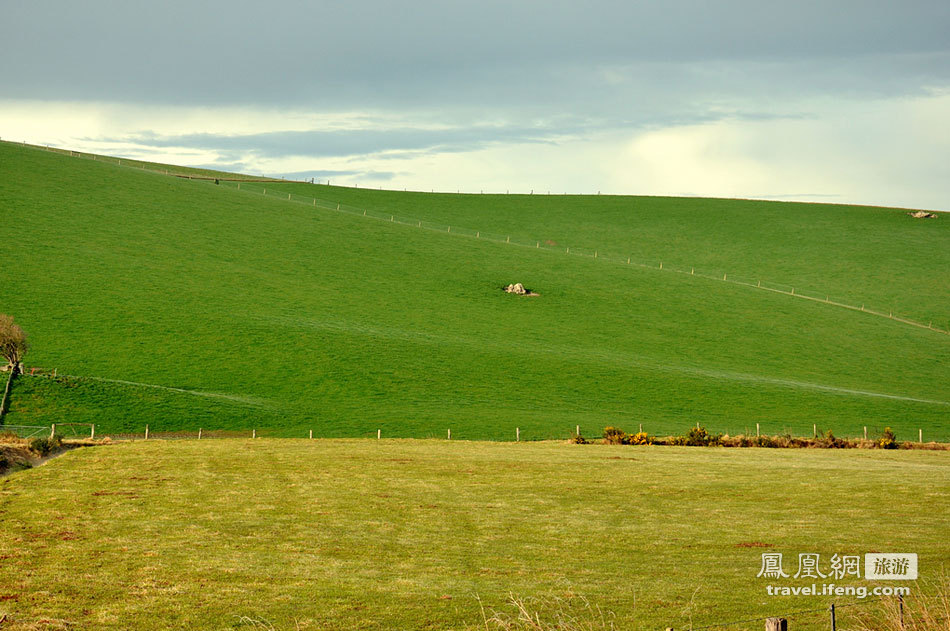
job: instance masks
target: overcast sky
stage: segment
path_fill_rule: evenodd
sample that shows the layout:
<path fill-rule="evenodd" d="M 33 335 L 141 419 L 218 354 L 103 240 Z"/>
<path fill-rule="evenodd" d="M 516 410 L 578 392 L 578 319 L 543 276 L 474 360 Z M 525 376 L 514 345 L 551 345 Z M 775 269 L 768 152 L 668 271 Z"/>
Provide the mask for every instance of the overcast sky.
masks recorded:
<path fill-rule="evenodd" d="M 718 1 L 443 1 L 184 2 L 0 0 L 0 137 L 139 158 L 281 176 L 313 177 L 337 184 L 430 190 L 668 194 L 848 202 L 950 210 L 950 1 L 891 2 L 876 0 Z"/>

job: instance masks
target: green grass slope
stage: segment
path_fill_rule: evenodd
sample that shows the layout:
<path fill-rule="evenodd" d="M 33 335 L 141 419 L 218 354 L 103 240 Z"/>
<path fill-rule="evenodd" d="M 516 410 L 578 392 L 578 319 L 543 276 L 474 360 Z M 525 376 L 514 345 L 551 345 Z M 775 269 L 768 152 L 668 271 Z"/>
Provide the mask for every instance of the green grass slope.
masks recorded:
<path fill-rule="evenodd" d="M 714 280 L 565 254 L 559 248 L 526 248 L 329 211 L 280 198 L 274 192 L 314 191 L 321 197 L 402 210 L 403 215 L 502 232 L 517 224 L 526 236 L 619 253 L 626 243 L 675 253 L 669 260 L 806 283 L 809 278 L 884 302 L 900 299 L 905 315 L 947 323 L 950 235 L 943 219 L 915 222 L 898 211 L 713 200 L 415 195 L 275 183 L 264 197 L 246 182 L 240 190 L 0 142 L 0 199 L 6 236 L 0 243 L 0 311 L 14 315 L 34 342 L 27 364 L 56 369 L 66 380 L 26 377 L 17 383 L 7 423 L 28 425 L 70 420 L 97 423 L 100 432 L 195 429 L 260 429 L 283 435 L 360 436 L 445 436 L 510 440 L 519 426 L 524 438 L 564 436 L 578 424 L 589 435 L 610 424 L 657 433 L 678 432 L 697 422 L 730 433 L 749 431 L 811 433 L 813 425 L 847 435 L 894 426 L 902 438 L 950 439 L 950 337 L 876 316 Z M 542 295 L 526 299 L 503 294 L 499 287 L 519 280 Z M 808 276 L 822 259 L 837 272 Z M 797 249 L 775 234 L 788 234 L 798 225 Z M 927 271 L 903 263 L 913 258 L 927 262 Z"/>
<path fill-rule="evenodd" d="M 39 468 L 0 480 L 0 612 L 6 628 L 185 629 L 273 628 L 278 629 L 484 629 L 477 596 L 487 609 L 509 612 L 508 594 L 525 599 L 549 619 L 553 611 L 531 599 L 565 599 L 571 612 L 583 613 L 582 596 L 601 609 L 617 629 L 687 628 L 785 614 L 792 629 L 826 629 L 829 597 L 768 597 L 766 585 L 800 586 L 827 581 L 757 578 L 763 552 L 783 553 L 785 572 L 795 575 L 799 553 L 820 554 L 820 570 L 826 574 L 833 555 L 862 555 L 873 551 L 918 553 L 922 581 L 911 585 L 914 595 L 932 588 L 950 557 L 946 527 L 950 514 L 950 463 L 945 452 L 652 448 L 445 441 L 233 440 L 225 441 L 140 441 L 71 452 Z M 839 628 L 855 629 L 854 614 L 878 606 L 846 607 L 858 599 L 836 596 Z M 827 583 L 870 589 L 883 583 L 849 577 Z M 736 628 L 761 630 L 762 620 Z M 791 612 L 817 609 L 818 613 L 787 616 Z"/>

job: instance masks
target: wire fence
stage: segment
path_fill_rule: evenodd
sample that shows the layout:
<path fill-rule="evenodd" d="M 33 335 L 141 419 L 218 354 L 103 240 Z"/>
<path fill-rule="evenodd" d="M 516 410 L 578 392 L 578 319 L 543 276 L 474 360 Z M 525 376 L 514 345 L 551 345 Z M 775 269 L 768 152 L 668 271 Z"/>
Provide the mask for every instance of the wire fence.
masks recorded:
<path fill-rule="evenodd" d="M 862 600 L 844 603 L 830 603 L 826 606 L 808 609 L 776 613 L 770 616 L 763 616 L 700 626 L 688 626 L 680 627 L 685 631 L 705 631 L 711 629 L 728 629 L 732 631 L 762 631 L 763 628 L 786 631 L 798 631 L 802 630 L 815 631 L 826 629 L 830 631 L 851 631 L 867 628 L 871 612 L 861 608 L 881 603 L 885 598 L 868 598 Z M 770 626 L 768 622 L 777 618 L 785 620 L 787 624 L 784 628 L 780 625 Z M 904 600 L 900 598 L 901 608 Z"/>
<path fill-rule="evenodd" d="M 766 291 L 868 314 L 945 335 L 950 335 L 950 318 L 944 323 L 924 322 L 896 313 L 891 309 L 870 306 L 866 303 L 854 304 L 847 299 L 811 288 L 803 288 L 775 281 L 765 280 L 692 266 L 688 267 L 656 261 L 647 261 L 630 255 L 626 256 L 593 248 L 556 245 L 552 240 L 537 238 L 533 239 L 426 220 L 390 212 L 352 206 L 315 197 L 266 187 L 266 183 L 249 181 L 241 182 L 221 180 L 221 184 L 246 192 L 313 207 L 371 219 L 396 225 L 406 226 L 497 243 L 561 254 L 600 260 L 606 263 L 631 266 L 724 282 L 734 285 Z"/>
<path fill-rule="evenodd" d="M 0 434 L 5 433 L 14 435 L 21 439 L 25 439 L 48 436 L 53 432 L 50 426 L 35 426 L 13 425 L 0 425 Z"/>
<path fill-rule="evenodd" d="M 157 429 L 145 423 L 133 430 L 127 426 L 111 431 L 108 424 L 82 423 L 56 423 L 48 426 L 0 425 L 0 433 L 12 433 L 22 438 L 58 435 L 67 439 L 154 440 L 249 439 L 273 438 L 282 439 L 398 439 L 463 441 L 528 442 L 577 440 L 578 435 L 586 441 L 598 442 L 603 438 L 603 428 L 585 434 L 581 426 L 562 430 L 513 427 L 506 434 L 490 433 L 458 425 L 440 430 L 405 431 L 389 427 L 343 433 L 318 429 L 264 427 L 245 429 L 221 429 L 197 428 Z M 823 432 L 817 432 L 816 436 L 786 432 L 770 434 L 762 433 L 759 441 L 755 431 L 730 433 L 717 430 L 711 435 L 722 434 L 727 438 L 721 442 L 711 441 L 708 446 L 720 446 L 728 448 L 761 447 L 781 449 L 832 446 L 823 442 Z M 836 443 L 836 448 L 874 448 L 886 428 L 868 426 L 866 434 L 859 432 L 855 435 L 836 434 L 835 438 L 849 440 L 851 444 Z M 927 441 L 907 439 L 900 442 L 904 449 L 950 449 L 945 437 L 928 436 Z M 686 432 L 660 432 L 655 435 L 659 445 L 678 444 L 668 439 L 685 436 Z M 744 436 L 744 441 L 732 440 Z M 640 431 L 650 429 L 641 425 Z M 639 443 L 628 443 L 633 447 Z"/>
<path fill-rule="evenodd" d="M 799 287 L 780 282 L 730 274 L 726 272 L 643 259 L 584 247 L 563 246 L 546 239 L 532 239 L 442 223 L 366 208 L 360 208 L 311 196 L 267 188 L 267 183 L 298 184 L 312 184 L 312 181 L 278 179 L 261 176 L 240 176 L 207 170 L 177 171 L 142 161 L 110 157 L 64 149 L 20 143 L 24 146 L 97 161 L 159 174 L 197 180 L 211 181 L 246 192 L 371 219 L 438 232 L 556 253 L 596 259 L 609 263 L 634 266 L 729 283 L 733 285 L 762 290 L 859 312 L 950 336 L 950 314 L 944 322 L 929 320 L 925 322 L 895 311 L 866 303 L 860 303 L 813 288 Z"/>

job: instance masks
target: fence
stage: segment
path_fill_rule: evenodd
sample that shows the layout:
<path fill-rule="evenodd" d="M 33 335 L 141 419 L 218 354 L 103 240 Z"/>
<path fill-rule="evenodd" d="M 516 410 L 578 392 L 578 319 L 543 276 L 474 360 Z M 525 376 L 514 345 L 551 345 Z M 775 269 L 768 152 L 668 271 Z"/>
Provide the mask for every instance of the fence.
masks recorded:
<path fill-rule="evenodd" d="M 51 435 L 52 431 L 51 427 L 47 426 L 33 426 L 11 425 L 0 425 L 0 433 L 11 433 L 22 439 L 26 439 L 39 437 L 43 437 Z"/>
<path fill-rule="evenodd" d="M 551 440 L 567 440 L 577 436 L 584 436 L 581 426 L 559 431 L 527 430 L 516 426 L 504 437 L 494 434 L 490 437 L 464 429 L 448 427 L 440 431 L 404 432 L 380 428 L 343 434 L 334 433 L 322 434 L 311 429 L 300 429 L 292 430 L 268 427 L 244 429 L 214 429 L 202 428 L 194 429 L 156 430 L 146 423 L 136 430 L 123 429 L 116 432 L 97 430 L 94 423 L 57 423 L 50 426 L 28 426 L 44 435 L 58 434 L 66 438 L 108 438 L 112 440 L 185 440 L 277 438 L 284 439 L 407 439 L 426 440 L 439 439 L 448 440 L 514 442 L 535 442 Z M 902 440 L 911 448 L 943 449 L 947 444 L 928 436 L 928 443 L 923 443 L 923 430 L 919 430 L 914 439 Z M 869 426 L 869 431 L 850 436 L 838 434 L 837 438 L 877 440 L 884 431 L 872 431 Z M 762 437 L 789 438 L 812 438 L 812 435 L 794 435 L 784 431 L 780 434 L 761 434 Z M 585 437 L 590 440 L 600 440 L 603 431 L 599 429 Z M 754 432 L 741 432 L 725 435 L 750 437 L 760 435 Z M 661 438 L 685 434 L 685 432 L 656 434 Z M 640 425 L 631 429 L 631 433 L 649 428 Z M 20 426 L 10 426 L 0 425 L 0 432 Z M 817 431 L 814 435 L 820 438 L 823 434 Z"/>
<path fill-rule="evenodd" d="M 905 609 L 907 605 L 903 596 L 898 594 L 895 598 L 870 598 L 847 603 L 831 603 L 823 607 L 782 613 L 776 616 L 760 617 L 694 627 L 690 625 L 679 628 L 685 631 L 704 631 L 712 629 L 730 629 L 734 631 L 760 631 L 764 625 L 765 631 L 798 631 L 802 630 L 815 631 L 825 629 L 832 631 L 879 629 L 890 629 L 897 631 L 905 629 Z M 879 610 L 872 612 L 861 609 L 870 605 L 877 605 Z M 923 618 L 934 618 L 933 612 L 923 611 Z M 668 627 L 665 631 L 681 631 L 673 627 Z M 908 609 L 906 618 L 912 618 L 912 612 Z"/>
<path fill-rule="evenodd" d="M 154 164 L 141 161 L 102 156 L 63 149 L 22 144 L 37 149 L 51 151 L 70 156 L 96 160 L 158 174 L 190 179 L 211 181 L 243 191 L 299 203 L 315 207 L 422 229 L 551 252 L 597 259 L 610 263 L 634 266 L 729 283 L 734 285 L 766 291 L 863 313 L 950 336 L 950 320 L 935 325 L 933 320 L 924 322 L 897 313 L 893 310 L 862 303 L 855 303 L 819 290 L 794 286 L 778 282 L 745 277 L 722 272 L 655 261 L 649 261 L 594 249 L 555 245 L 539 238 L 533 239 L 432 222 L 382 211 L 359 208 L 314 197 L 270 189 L 269 194 L 266 183 L 284 183 L 311 184 L 312 182 L 249 176 L 243 179 L 230 174 L 196 170 L 190 173 L 170 171 L 166 168 L 156 168 Z"/>
<path fill-rule="evenodd" d="M 932 320 L 926 323 L 896 314 L 892 309 L 873 308 L 866 303 L 854 304 L 825 292 L 766 280 L 756 279 L 693 267 L 687 267 L 647 261 L 594 249 L 555 245 L 550 241 L 537 238 L 531 239 L 424 220 L 384 211 L 360 208 L 313 197 L 268 188 L 259 182 L 248 181 L 242 182 L 228 181 L 227 185 L 242 191 L 318 208 L 410 227 L 538 250 L 601 260 L 605 262 L 691 276 L 784 295 L 885 318 L 908 325 L 950 336 L 950 320 L 943 329 L 939 323 L 935 326 Z"/>

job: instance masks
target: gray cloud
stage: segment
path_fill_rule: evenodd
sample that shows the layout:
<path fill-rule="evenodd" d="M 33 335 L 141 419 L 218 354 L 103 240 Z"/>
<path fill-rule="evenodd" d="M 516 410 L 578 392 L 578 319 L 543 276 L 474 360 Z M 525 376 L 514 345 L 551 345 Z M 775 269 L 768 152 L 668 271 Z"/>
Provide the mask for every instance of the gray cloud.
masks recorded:
<path fill-rule="evenodd" d="M 673 0 L 655 3 L 598 0 L 593 2 L 484 0 L 480 2 L 286 1 L 276 5 L 240 0 L 193 3 L 175 0 L 158 3 L 112 0 L 80 3 L 36 0 L 6 4 L 0 33 L 0 94 L 5 97 L 150 102 L 173 104 L 289 104 L 314 108 L 379 108 L 443 104 L 506 107 L 524 106 L 604 109 L 606 100 L 636 96 L 638 90 L 621 90 L 616 83 L 599 81 L 599 69 L 628 70 L 639 91 L 661 92 L 691 78 L 690 68 L 743 61 L 763 64 L 780 71 L 772 76 L 776 83 L 798 80 L 798 90 L 814 88 L 848 92 L 898 85 L 908 89 L 948 79 L 950 4 L 944 1 L 867 2 L 863 0 L 805 1 Z M 742 76 L 729 78 L 722 89 L 741 87 Z M 804 64 L 807 76 L 794 72 Z"/>
<path fill-rule="evenodd" d="M 185 147 L 220 152 L 222 163 L 236 163 L 238 156 L 248 153 L 265 158 L 292 156 L 333 157 L 376 154 L 383 152 L 439 153 L 473 151 L 495 143 L 551 143 L 566 133 L 565 129 L 536 129 L 516 127 L 470 127 L 437 130 L 412 128 L 318 131 L 286 131 L 244 135 L 194 134 L 167 136 L 147 132 L 121 137 L 86 139 L 98 142 L 124 144 L 132 143 L 140 147 L 167 148 Z"/>

